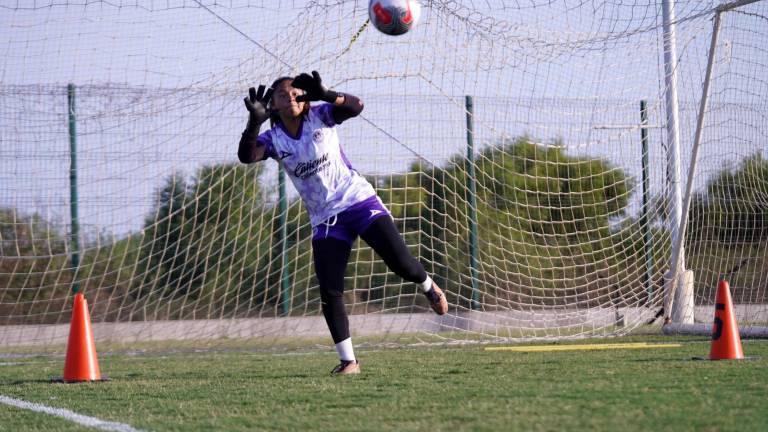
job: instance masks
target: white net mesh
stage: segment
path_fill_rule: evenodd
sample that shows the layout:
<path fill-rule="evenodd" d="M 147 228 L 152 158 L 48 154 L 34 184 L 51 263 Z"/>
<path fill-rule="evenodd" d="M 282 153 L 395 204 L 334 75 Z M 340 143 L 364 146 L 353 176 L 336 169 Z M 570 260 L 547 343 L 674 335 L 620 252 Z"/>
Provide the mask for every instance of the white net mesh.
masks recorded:
<path fill-rule="evenodd" d="M 248 87 L 315 68 L 332 88 L 357 95 L 367 104 L 363 115 L 338 127 L 344 151 L 356 168 L 373 182 L 412 251 L 449 295 L 450 314 L 434 317 L 415 288 L 390 272 L 364 243 L 356 242 L 347 272 L 346 296 L 353 334 L 377 343 L 583 337 L 624 334 L 652 320 L 664 301 L 663 274 L 669 270 L 673 236 L 669 224 L 669 195 L 661 2 L 492 2 L 424 1 L 420 24 L 403 37 L 387 37 L 368 25 L 366 1 L 112 1 L 0 1 L 2 59 L 0 65 L 0 338 L 5 346 L 35 345 L 57 350 L 66 342 L 74 285 L 88 297 L 97 341 L 130 344 L 184 339 L 194 345 L 222 345 L 225 338 L 246 338 L 263 347 L 286 346 L 301 338 L 328 341 L 313 270 L 308 219 L 290 184 L 281 203 L 275 162 L 247 166 L 237 163 L 236 147 L 247 116 L 241 101 Z M 757 2 L 724 12 L 685 245 L 685 267 L 693 271 L 697 322 L 711 322 L 716 280 L 740 263 L 729 279 L 741 326 L 765 325 L 768 218 L 768 106 L 767 3 Z M 716 1 L 676 2 L 682 179 L 688 169 Z M 68 83 L 74 84 L 78 233 L 72 241 Z M 640 100 L 647 103 L 646 144 L 642 143 Z M 471 112 L 473 152 L 468 157 L 468 116 Z"/>

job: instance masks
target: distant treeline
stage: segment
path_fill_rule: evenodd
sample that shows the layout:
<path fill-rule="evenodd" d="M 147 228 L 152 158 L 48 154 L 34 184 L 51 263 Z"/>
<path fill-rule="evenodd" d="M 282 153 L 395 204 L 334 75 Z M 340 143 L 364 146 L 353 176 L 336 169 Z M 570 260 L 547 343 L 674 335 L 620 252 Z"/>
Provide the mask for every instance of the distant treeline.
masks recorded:
<path fill-rule="evenodd" d="M 638 215 L 628 215 L 626 210 L 637 181 L 606 161 L 567 155 L 562 146 L 539 146 L 524 137 L 490 146 L 477 155 L 474 167 L 475 211 L 471 211 L 471 187 L 466 157 L 458 154 L 441 166 L 412 165 L 407 173 L 369 178 L 393 214 L 409 246 L 448 291 L 450 303 L 468 307 L 475 285 L 483 310 L 560 306 L 618 306 L 642 304 L 651 292 L 658 293 L 668 261 L 670 239 L 666 226 L 663 197 L 655 197 L 647 226 L 651 233 L 651 279 L 647 280 L 645 232 Z M 311 226 L 298 198 L 288 202 L 283 228 L 273 180 L 264 180 L 262 165 L 222 164 L 201 168 L 189 178 L 182 173 L 171 174 L 157 193 L 156 209 L 144 219 L 144 230 L 107 243 L 99 237 L 83 246 L 81 265 L 76 275 L 70 266 L 68 236 L 37 215 L 24 215 L 11 208 L 0 208 L 0 324 L 68 322 L 63 315 L 73 280 L 78 280 L 93 306 L 92 320 L 109 321 L 275 316 L 282 312 L 283 280 L 288 278 L 291 315 L 319 314 L 319 298 L 311 262 Z M 768 232 L 768 162 L 758 153 L 746 159 L 734 170 L 725 169 L 708 180 L 707 188 L 694 196 L 686 242 L 694 256 L 720 256 L 723 248 L 764 246 Z M 348 303 L 353 312 L 407 312 L 424 306 L 414 287 L 390 273 L 368 247 L 353 253 L 347 273 Z M 476 280 L 471 279 L 470 235 L 472 215 L 477 214 Z M 766 259 L 749 265 L 766 266 Z M 710 260 L 709 265 L 729 264 Z"/>

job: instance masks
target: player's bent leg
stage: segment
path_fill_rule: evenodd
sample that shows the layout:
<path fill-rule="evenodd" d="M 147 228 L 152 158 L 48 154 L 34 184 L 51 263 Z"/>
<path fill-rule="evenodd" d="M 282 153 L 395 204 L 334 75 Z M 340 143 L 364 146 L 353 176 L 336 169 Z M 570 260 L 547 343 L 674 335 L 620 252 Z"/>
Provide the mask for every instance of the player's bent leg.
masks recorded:
<path fill-rule="evenodd" d="M 421 263 L 412 256 L 391 218 L 387 216 L 378 217 L 360 236 L 379 255 L 390 269 L 404 279 L 415 283 L 420 286 L 432 309 L 439 315 L 447 314 L 448 308 L 447 301 L 443 292 L 428 276 Z"/>
<path fill-rule="evenodd" d="M 404 279 L 418 284 L 426 280 L 427 274 L 421 263 L 412 256 L 405 243 L 390 217 L 384 215 L 375 220 L 370 225 L 360 236 L 382 259 L 389 269 Z"/>

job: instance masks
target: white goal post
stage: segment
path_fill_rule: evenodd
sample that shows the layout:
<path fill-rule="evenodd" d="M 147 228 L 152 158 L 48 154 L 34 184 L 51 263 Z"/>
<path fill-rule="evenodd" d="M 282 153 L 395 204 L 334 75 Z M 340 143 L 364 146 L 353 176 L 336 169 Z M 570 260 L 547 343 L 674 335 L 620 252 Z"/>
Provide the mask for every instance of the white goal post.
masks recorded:
<path fill-rule="evenodd" d="M 692 272 L 684 270 L 684 252 L 683 241 L 689 220 L 687 216 L 681 218 L 674 237 L 670 274 L 666 279 L 669 284 L 669 289 L 666 294 L 664 307 L 668 314 L 665 320 L 666 327 L 664 332 L 684 334 L 711 334 L 712 329 L 711 325 L 694 325 L 694 295 L 692 287 L 694 279 Z M 696 170 L 710 91 L 713 70 L 717 50 L 722 14 L 740 7 L 755 3 L 760 0 L 740 0 L 721 5 L 717 7 L 714 14 L 711 35 L 711 40 L 707 57 L 707 61 L 700 99 L 687 178 L 685 194 L 683 200 L 682 215 L 688 215 L 690 210 L 696 174 Z M 743 331 L 745 337 L 768 337 L 768 326 L 751 326 Z M 741 268 L 742 263 L 727 273 L 722 274 L 722 278 L 728 278 Z M 670 1 L 665 1 L 665 7 L 669 8 Z"/>

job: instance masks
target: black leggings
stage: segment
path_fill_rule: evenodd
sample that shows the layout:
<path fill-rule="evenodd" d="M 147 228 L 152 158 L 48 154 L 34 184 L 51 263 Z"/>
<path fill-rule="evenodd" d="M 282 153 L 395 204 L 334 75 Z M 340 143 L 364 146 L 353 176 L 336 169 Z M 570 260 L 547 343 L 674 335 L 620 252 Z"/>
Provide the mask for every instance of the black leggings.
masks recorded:
<path fill-rule="evenodd" d="M 352 247 L 347 242 L 333 238 L 316 239 L 312 242 L 315 270 L 319 283 L 322 305 L 322 310 L 334 342 L 337 343 L 350 337 L 348 318 L 343 300 L 344 282 L 344 276 Z M 384 216 L 376 219 L 360 237 L 381 257 L 389 269 L 407 281 L 418 283 L 425 282 L 427 275 L 423 266 L 410 254 L 404 241 L 390 217 Z"/>

